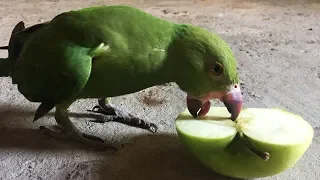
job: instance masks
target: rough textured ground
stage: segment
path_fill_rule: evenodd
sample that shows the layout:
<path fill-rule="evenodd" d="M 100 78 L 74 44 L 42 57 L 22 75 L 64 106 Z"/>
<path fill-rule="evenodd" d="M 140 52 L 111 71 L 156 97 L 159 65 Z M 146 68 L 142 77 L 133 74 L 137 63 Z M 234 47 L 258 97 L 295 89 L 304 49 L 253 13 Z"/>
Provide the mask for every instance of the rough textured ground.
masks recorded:
<path fill-rule="evenodd" d="M 174 119 L 185 107 L 185 95 L 175 85 L 150 88 L 144 91 L 130 95 L 115 98 L 113 102 L 133 113 L 157 124 L 160 128 L 158 134 L 152 134 L 147 131 L 116 123 L 98 124 L 87 122 L 91 118 L 81 113 L 95 104 L 96 100 L 82 100 L 73 105 L 70 110 L 75 113 L 72 120 L 83 130 L 100 136 L 114 142 L 122 147 L 117 153 L 95 151 L 72 142 L 63 142 L 51 139 L 38 131 L 38 126 L 55 123 L 51 113 L 38 122 L 32 123 L 33 114 L 38 104 L 28 102 L 17 90 L 15 86 L 10 84 L 11 80 L 7 78 L 1 78 L 0 97 L 0 179 L 7 180 L 42 179 L 49 180 L 54 179 L 91 180 L 110 179 L 114 180 L 157 179 L 182 179 L 186 180 L 229 179 L 213 173 L 194 160 L 182 146 L 177 139 L 174 125 Z M 204 0 L 192 1 L 129 1 L 121 1 L 117 4 L 130 4 L 143 9 L 159 17 L 178 22 L 192 23 L 207 28 L 220 34 L 231 46 L 238 60 L 240 74 L 244 93 L 245 107 L 280 107 L 301 115 L 312 124 L 315 130 L 314 140 L 310 148 L 300 161 L 292 168 L 276 176 L 264 179 L 307 179 L 314 180 L 320 178 L 320 132 L 320 90 L 320 3 L 315 2 L 279 1 L 229 1 L 225 4 L 221 1 L 208 1 Z M 46 1 L 32 0 L 0 0 L 0 44 L 7 44 L 10 32 L 18 21 L 22 20 L 28 25 L 48 20 L 63 11 L 96 5 L 104 5 L 115 4 L 117 1 L 74 1 L 50 0 Z M 7 56 L 3 51 L 0 56 Z"/>

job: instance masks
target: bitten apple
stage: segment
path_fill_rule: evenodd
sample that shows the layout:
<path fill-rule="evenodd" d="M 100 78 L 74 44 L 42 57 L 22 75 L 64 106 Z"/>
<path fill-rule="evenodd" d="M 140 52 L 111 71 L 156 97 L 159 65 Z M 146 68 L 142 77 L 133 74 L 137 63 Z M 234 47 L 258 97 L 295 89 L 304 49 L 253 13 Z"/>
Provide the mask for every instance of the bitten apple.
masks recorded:
<path fill-rule="evenodd" d="M 314 133 L 313 129 L 309 123 L 300 116 L 277 108 L 251 108 L 243 109 L 238 118 L 234 121 L 230 120 L 230 114 L 225 107 L 212 107 L 206 116 L 196 119 L 186 110 L 179 115 L 176 120 L 176 128 L 180 139 L 189 151 L 208 168 L 220 174 L 231 177 L 240 178 L 255 178 L 275 175 L 282 172 L 295 165 L 303 155 L 311 144 Z"/>

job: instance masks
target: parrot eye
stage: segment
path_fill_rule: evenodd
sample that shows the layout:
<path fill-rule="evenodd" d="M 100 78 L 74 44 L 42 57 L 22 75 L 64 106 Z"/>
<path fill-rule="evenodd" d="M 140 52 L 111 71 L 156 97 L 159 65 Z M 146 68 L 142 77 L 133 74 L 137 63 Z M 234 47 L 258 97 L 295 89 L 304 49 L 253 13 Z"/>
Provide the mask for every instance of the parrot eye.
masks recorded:
<path fill-rule="evenodd" d="M 217 76 L 222 74 L 223 70 L 223 67 L 220 63 L 216 62 L 212 65 L 212 67 L 211 72 L 212 70 L 213 75 Z"/>

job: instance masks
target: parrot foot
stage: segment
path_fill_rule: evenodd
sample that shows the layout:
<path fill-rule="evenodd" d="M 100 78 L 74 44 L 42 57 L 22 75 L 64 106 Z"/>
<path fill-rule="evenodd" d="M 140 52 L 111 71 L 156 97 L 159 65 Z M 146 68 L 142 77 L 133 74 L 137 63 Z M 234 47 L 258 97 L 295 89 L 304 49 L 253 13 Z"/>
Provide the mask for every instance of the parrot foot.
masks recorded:
<path fill-rule="evenodd" d="M 88 147 L 92 147 L 95 149 L 111 149 L 116 151 L 117 149 L 116 147 L 110 144 L 105 143 L 102 139 L 96 136 L 91 135 L 84 133 L 79 132 L 77 129 L 74 129 L 66 131 L 63 127 L 64 126 L 57 125 L 55 126 L 52 127 L 54 128 L 49 128 L 44 126 L 40 126 L 40 130 L 44 132 L 44 134 L 45 134 L 53 138 L 61 140 L 74 140 Z"/>
<path fill-rule="evenodd" d="M 143 119 L 136 117 L 129 113 L 123 111 L 117 108 L 113 107 L 109 104 L 106 104 L 101 101 L 103 100 L 99 100 L 99 105 L 93 107 L 93 109 L 88 111 L 105 115 L 104 117 L 97 119 L 91 122 L 102 123 L 113 121 L 129 125 L 135 127 L 137 127 L 151 131 L 152 133 L 156 133 L 158 128 L 156 124 L 145 121 Z"/>

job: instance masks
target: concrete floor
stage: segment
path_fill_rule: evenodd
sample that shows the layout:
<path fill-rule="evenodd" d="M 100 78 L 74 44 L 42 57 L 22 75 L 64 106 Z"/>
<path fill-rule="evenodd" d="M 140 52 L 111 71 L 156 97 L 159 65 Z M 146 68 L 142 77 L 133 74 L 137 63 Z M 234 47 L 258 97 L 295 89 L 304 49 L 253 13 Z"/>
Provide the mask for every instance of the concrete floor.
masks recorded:
<path fill-rule="evenodd" d="M 143 9 L 159 17 L 177 22 L 191 23 L 207 28 L 220 34 L 231 46 L 238 60 L 240 76 L 244 93 L 245 107 L 280 107 L 303 116 L 315 128 L 315 136 L 311 146 L 299 162 L 292 168 L 278 175 L 263 179 L 317 180 L 320 176 L 320 139 L 319 135 L 320 95 L 320 3 L 315 1 L 281 1 L 248 1 L 243 0 L 223 2 L 218 0 L 212 1 L 207 0 L 189 1 L 153 1 L 149 0 L 125 1 L 96 0 L 80 1 L 71 0 L 67 1 L 57 0 L 42 1 L 38 0 L 0 0 L 0 39 L 1 45 L 6 45 L 12 29 L 17 22 L 23 20 L 27 26 L 48 20 L 60 13 L 65 11 L 94 5 L 129 4 Z M 110 179 L 114 180 L 159 179 L 180 179 L 189 180 L 230 179 L 218 175 L 205 168 L 188 153 L 179 142 L 175 133 L 174 119 L 185 107 L 185 94 L 178 89 L 175 85 L 154 87 L 134 94 L 114 98 L 112 102 L 143 118 L 155 123 L 159 126 L 159 132 L 153 135 L 147 131 L 116 123 L 96 124 L 87 121 L 93 119 L 84 111 L 94 106 L 97 100 L 82 100 L 74 104 L 69 110 L 74 113 L 71 120 L 83 131 L 94 134 L 111 141 L 122 148 L 116 153 L 105 151 L 96 151 L 72 142 L 67 142 L 55 140 L 43 135 L 37 128 L 41 125 L 49 125 L 55 123 L 52 113 L 35 123 L 31 121 L 38 104 L 28 102 L 11 83 L 10 78 L 1 78 L 0 97 L 0 180 L 31 180 L 36 179 L 53 180 L 58 179 L 65 180 L 101 180 Z M 1 52 L 1 57 L 7 56 L 6 52 Z"/>

